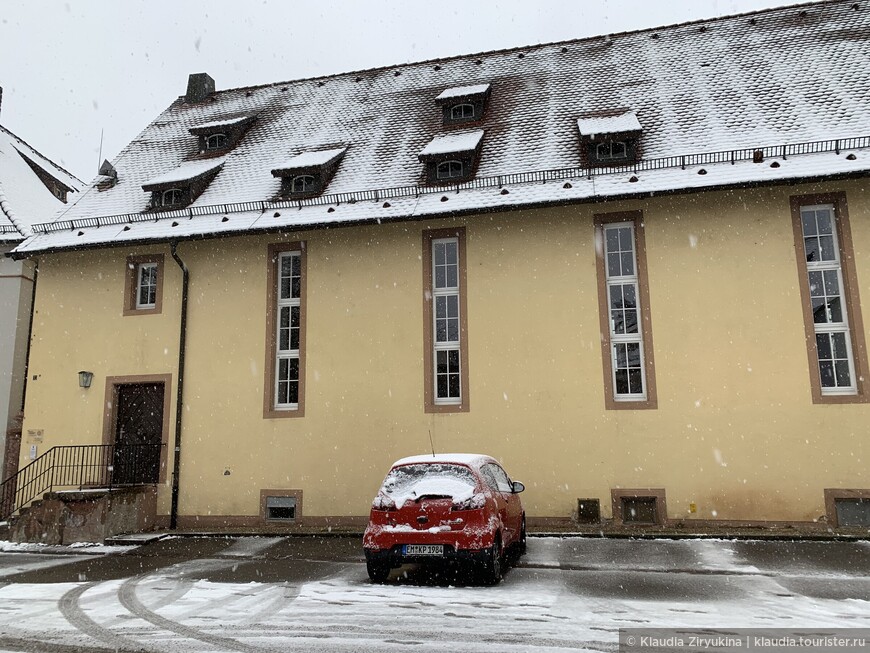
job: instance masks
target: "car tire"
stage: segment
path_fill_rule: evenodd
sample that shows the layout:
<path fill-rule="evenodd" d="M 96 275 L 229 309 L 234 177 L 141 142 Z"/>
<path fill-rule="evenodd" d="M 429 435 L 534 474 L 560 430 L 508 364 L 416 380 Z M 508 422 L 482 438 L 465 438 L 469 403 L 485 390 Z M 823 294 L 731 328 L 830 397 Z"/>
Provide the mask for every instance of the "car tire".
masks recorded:
<path fill-rule="evenodd" d="M 382 562 L 377 562 L 367 561 L 367 570 L 370 580 L 374 583 L 382 584 L 386 581 L 390 573 L 391 569 L 390 565 Z"/>
<path fill-rule="evenodd" d="M 516 548 L 518 556 L 521 556 L 525 554 L 527 549 L 527 543 L 526 522 L 525 515 L 523 515 L 522 519 L 520 536 Z"/>
<path fill-rule="evenodd" d="M 502 580 L 504 559 L 500 534 L 497 534 L 493 544 L 491 548 L 487 550 L 486 559 L 482 567 L 482 582 L 486 585 L 496 585 Z"/>

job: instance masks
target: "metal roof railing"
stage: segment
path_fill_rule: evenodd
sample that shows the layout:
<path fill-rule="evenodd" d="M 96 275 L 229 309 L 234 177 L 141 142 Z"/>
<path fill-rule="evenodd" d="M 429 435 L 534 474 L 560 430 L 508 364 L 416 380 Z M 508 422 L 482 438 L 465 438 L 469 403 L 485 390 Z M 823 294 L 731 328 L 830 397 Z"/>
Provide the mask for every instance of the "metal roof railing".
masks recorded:
<path fill-rule="evenodd" d="M 198 206 L 171 211 L 121 214 L 60 221 L 33 225 L 34 232 L 41 234 L 84 228 L 191 218 L 196 216 L 237 213 L 255 211 L 264 212 L 275 209 L 334 205 L 367 201 L 377 201 L 447 192 L 513 185 L 616 174 L 623 174 L 693 166 L 763 160 L 771 158 L 786 159 L 790 156 L 831 152 L 838 154 L 843 151 L 870 147 L 870 136 L 755 147 L 722 151 L 689 154 L 643 160 L 629 165 L 601 167 L 573 167 L 482 177 L 467 182 L 445 186 L 422 186 L 416 185 L 331 194 L 297 200 L 256 201 Z"/>

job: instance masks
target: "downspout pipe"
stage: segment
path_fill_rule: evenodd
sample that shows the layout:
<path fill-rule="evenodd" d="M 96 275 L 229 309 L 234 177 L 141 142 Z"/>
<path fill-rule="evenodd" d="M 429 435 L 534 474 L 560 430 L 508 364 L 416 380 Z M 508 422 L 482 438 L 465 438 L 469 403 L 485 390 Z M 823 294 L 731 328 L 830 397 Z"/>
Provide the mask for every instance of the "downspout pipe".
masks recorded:
<path fill-rule="evenodd" d="M 188 306 L 189 271 L 185 263 L 179 256 L 177 251 L 178 241 L 170 241 L 170 247 L 171 255 L 182 271 L 182 289 L 178 362 L 175 430 L 170 518 L 170 529 L 177 529 L 180 480 L 180 461 L 182 437 L 183 397 L 186 344 L 187 312 Z"/>

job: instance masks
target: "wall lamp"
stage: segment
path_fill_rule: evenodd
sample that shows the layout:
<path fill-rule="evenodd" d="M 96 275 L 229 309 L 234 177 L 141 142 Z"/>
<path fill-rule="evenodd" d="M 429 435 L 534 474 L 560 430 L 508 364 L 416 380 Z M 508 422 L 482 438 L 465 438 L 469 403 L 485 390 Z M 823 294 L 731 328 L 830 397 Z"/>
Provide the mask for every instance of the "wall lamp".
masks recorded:
<path fill-rule="evenodd" d="M 93 379 L 94 373 L 90 371 L 78 371 L 79 384 L 80 388 L 84 388 L 85 389 L 90 388 Z"/>

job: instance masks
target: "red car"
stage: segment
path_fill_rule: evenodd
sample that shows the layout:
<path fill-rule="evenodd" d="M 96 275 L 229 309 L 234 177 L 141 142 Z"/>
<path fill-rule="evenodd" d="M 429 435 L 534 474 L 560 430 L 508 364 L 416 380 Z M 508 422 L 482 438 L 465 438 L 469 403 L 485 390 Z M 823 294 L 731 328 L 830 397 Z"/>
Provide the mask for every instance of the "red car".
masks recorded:
<path fill-rule="evenodd" d="M 512 550 L 521 555 L 526 547 L 525 515 L 519 493 L 525 489 L 522 483 L 512 481 L 497 461 L 489 456 L 474 454 L 439 454 L 405 458 L 394 463 L 372 504 L 369 523 L 365 531 L 363 543 L 369 576 L 373 582 L 384 582 L 392 569 L 406 563 L 454 562 L 474 564 L 487 584 L 496 584 L 501 579 L 506 552 Z"/>

